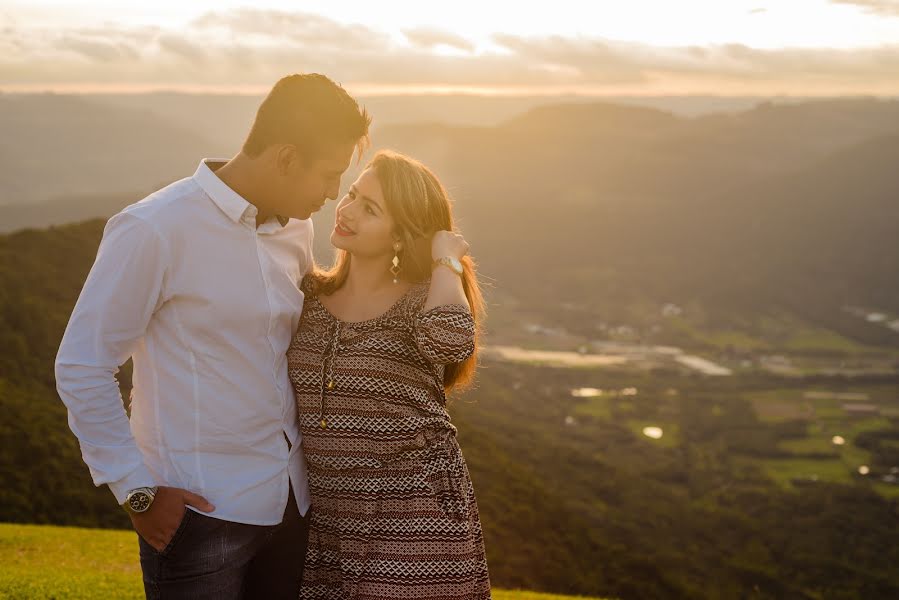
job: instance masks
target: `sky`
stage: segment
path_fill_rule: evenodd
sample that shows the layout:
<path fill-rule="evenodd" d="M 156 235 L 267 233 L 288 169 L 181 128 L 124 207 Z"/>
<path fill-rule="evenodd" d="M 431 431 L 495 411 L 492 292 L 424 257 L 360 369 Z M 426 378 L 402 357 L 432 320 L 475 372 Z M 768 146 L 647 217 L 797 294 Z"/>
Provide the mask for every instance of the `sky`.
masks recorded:
<path fill-rule="evenodd" d="M 860 95 L 899 96 L 899 0 L 629 0 L 625 1 L 555 0 L 525 8 L 508 3 L 461 0 L 443 3 L 381 1 L 354 2 L 335 0 L 329 2 L 209 0 L 104 1 L 0 0 L 0 91 L 141 91 L 159 89 L 261 93 L 285 73 L 321 71 L 356 93 L 420 93 L 640 95 Z"/>

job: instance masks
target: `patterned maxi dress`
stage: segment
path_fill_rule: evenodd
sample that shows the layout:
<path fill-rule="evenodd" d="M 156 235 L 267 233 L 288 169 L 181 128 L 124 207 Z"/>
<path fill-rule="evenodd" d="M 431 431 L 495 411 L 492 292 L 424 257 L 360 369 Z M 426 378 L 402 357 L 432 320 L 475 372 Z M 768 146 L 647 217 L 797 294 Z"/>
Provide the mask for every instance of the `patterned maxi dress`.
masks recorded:
<path fill-rule="evenodd" d="M 288 351 L 289 376 L 296 393 L 305 456 L 308 464 L 312 512 L 301 599 L 379 599 L 482 599 L 491 597 L 481 526 L 473 486 L 446 409 L 442 378 L 445 364 L 466 359 L 473 351 L 474 322 L 468 308 L 459 304 L 442 306 L 423 311 L 430 281 L 416 284 L 383 315 L 363 322 L 344 322 L 334 317 L 313 295 L 312 281 L 307 274 L 301 285 L 306 297 L 299 328 Z"/>

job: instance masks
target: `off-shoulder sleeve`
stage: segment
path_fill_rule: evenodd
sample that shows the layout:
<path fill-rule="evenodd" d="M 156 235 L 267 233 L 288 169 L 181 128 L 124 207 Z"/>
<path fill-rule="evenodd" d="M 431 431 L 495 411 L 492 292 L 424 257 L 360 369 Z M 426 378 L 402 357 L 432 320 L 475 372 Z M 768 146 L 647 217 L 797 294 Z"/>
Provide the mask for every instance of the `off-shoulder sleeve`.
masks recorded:
<path fill-rule="evenodd" d="M 413 333 L 416 344 L 425 358 L 433 363 L 442 364 L 461 362 L 470 357 L 474 351 L 475 323 L 469 308 L 461 304 L 451 304 L 436 307 L 417 313 L 413 319 Z"/>

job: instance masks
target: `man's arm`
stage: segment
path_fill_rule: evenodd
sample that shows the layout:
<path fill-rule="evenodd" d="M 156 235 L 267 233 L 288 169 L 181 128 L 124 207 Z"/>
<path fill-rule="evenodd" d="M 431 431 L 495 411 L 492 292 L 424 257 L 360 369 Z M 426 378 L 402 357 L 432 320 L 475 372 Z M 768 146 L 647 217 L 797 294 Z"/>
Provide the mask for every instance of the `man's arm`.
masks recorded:
<path fill-rule="evenodd" d="M 96 259 L 73 311 L 56 358 L 55 367 L 57 389 L 68 410 L 68 424 L 79 441 L 84 459 L 97 486 L 107 483 L 120 505 L 130 489 L 155 485 L 133 437 L 115 376 L 119 368 L 131 355 L 137 343 L 144 334 L 152 315 L 161 304 L 162 285 L 168 259 L 166 248 L 151 224 L 129 213 L 119 213 L 111 218 L 106 225 Z"/>
<path fill-rule="evenodd" d="M 132 435 L 115 375 L 144 335 L 152 316 L 163 303 L 163 283 L 170 260 L 165 244 L 151 224 L 131 214 L 121 213 L 108 220 L 96 258 L 68 324 L 55 363 L 57 389 L 68 410 L 68 424 L 79 440 L 83 455 L 96 485 L 108 484 L 120 506 L 131 489 L 153 486 L 154 482 Z M 171 540 L 181 521 L 187 504 L 206 512 L 214 511 L 214 506 L 204 498 L 187 490 L 160 486 L 150 508 L 142 513 L 130 513 L 134 529 L 157 550 L 162 551 Z"/>

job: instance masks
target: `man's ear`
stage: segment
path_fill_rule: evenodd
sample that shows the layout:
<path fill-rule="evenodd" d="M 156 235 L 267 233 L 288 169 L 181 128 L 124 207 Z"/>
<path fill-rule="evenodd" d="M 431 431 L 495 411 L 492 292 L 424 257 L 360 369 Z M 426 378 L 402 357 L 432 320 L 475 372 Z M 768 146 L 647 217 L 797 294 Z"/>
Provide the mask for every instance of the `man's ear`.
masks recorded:
<path fill-rule="evenodd" d="M 287 175 L 293 170 L 299 167 L 300 156 L 295 146 L 290 143 L 280 146 L 275 157 L 277 172 L 281 175 Z"/>

